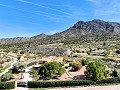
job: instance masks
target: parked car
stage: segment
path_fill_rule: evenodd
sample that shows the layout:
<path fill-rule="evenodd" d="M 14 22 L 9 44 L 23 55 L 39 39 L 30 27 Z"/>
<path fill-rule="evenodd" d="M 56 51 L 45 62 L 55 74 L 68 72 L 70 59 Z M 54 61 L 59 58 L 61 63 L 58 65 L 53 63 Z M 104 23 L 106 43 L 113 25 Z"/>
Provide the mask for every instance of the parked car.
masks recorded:
<path fill-rule="evenodd" d="M 25 82 L 18 82 L 17 85 L 17 87 L 27 87 L 27 83 Z"/>

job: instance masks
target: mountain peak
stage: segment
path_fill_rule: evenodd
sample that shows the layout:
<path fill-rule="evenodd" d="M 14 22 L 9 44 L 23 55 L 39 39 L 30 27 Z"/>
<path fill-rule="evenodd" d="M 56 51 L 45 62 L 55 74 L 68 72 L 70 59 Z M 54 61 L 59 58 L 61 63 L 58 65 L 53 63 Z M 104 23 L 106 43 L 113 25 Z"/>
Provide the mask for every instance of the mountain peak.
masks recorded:
<path fill-rule="evenodd" d="M 97 19 L 93 19 L 92 22 L 106 22 L 103 20 Z"/>
<path fill-rule="evenodd" d="M 43 33 L 40 34 L 32 37 L 30 38 L 35 39 L 41 39 L 47 37 L 47 35 Z"/>
<path fill-rule="evenodd" d="M 72 43 L 86 41 L 84 40 L 89 41 L 97 41 L 116 40 L 120 40 L 120 23 L 114 22 L 109 22 L 98 19 L 93 19 L 95 20 L 85 22 L 83 21 L 79 21 L 71 27 L 68 29 L 62 32 L 54 34 L 55 35 L 47 35 L 43 33 L 40 34 L 32 37 L 30 38 L 22 38 L 0 39 L 0 44 L 6 44 L 19 43 L 29 41 L 36 40 L 38 42 L 47 43 L 45 42 L 50 43 L 56 43 L 61 42 L 66 43 L 67 41 Z"/>

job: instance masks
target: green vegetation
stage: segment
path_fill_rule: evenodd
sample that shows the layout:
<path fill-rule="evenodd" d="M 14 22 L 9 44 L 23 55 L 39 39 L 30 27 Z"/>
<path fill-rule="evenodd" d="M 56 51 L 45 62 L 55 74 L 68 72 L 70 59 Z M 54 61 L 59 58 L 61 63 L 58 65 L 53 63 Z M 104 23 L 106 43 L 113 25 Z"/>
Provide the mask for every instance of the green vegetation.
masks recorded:
<path fill-rule="evenodd" d="M 86 78 L 94 80 L 98 80 L 106 78 L 109 74 L 109 72 L 105 70 L 105 66 L 100 62 L 94 61 L 95 62 L 91 62 L 87 65 L 85 73 Z"/>
<path fill-rule="evenodd" d="M 30 74 L 33 78 L 34 81 L 38 81 L 40 77 L 38 74 L 38 70 L 36 69 L 32 69 L 30 73 Z"/>
<path fill-rule="evenodd" d="M 25 65 L 21 65 L 18 67 L 20 72 L 21 72 L 21 79 L 23 79 L 23 72 L 25 68 Z"/>
<path fill-rule="evenodd" d="M 11 64 L 7 65 L 1 69 L 1 72 L 4 72 L 8 67 L 9 69 L 10 65 Z"/>
<path fill-rule="evenodd" d="M 26 64 L 24 63 L 18 62 L 14 64 L 13 63 L 12 73 L 17 73 L 21 72 L 21 75 L 23 71 L 26 66 Z"/>
<path fill-rule="evenodd" d="M 5 82 L 11 80 L 13 77 L 11 73 L 6 73 L 1 76 L 1 81 Z"/>
<path fill-rule="evenodd" d="M 82 64 L 80 63 L 73 63 L 71 64 L 72 70 L 73 71 L 77 71 L 81 69 L 82 68 Z"/>
<path fill-rule="evenodd" d="M 21 56 L 18 56 L 17 59 L 19 62 L 21 58 Z"/>
<path fill-rule="evenodd" d="M 36 61 L 34 62 L 28 63 L 27 66 L 28 67 L 36 64 L 37 62 Z"/>
<path fill-rule="evenodd" d="M 90 62 L 88 60 L 84 59 L 83 59 L 81 63 L 83 67 L 84 66 L 86 65 Z"/>
<path fill-rule="evenodd" d="M 116 83 L 120 83 L 120 78 L 107 78 L 109 79 L 104 79 L 96 81 L 96 84 L 107 84 L 111 83 L 112 84 Z"/>
<path fill-rule="evenodd" d="M 13 89 L 15 88 L 15 82 L 0 82 L 0 90 Z"/>
<path fill-rule="evenodd" d="M 58 87 L 71 86 L 75 86 L 88 85 L 92 85 L 95 83 L 93 81 L 87 80 L 73 80 L 71 81 L 56 81 L 50 82 L 52 81 L 47 82 L 43 81 L 45 82 L 38 82 L 32 81 L 30 82 L 29 80 L 28 84 L 28 88 L 43 88 L 54 87 Z"/>
<path fill-rule="evenodd" d="M 115 51 L 117 52 L 115 53 L 120 54 L 120 49 Z"/>
<path fill-rule="evenodd" d="M 110 78 L 106 79 L 101 79 L 96 81 L 88 80 L 79 80 L 65 81 L 46 81 L 42 82 L 30 81 L 28 83 L 28 88 L 42 88 L 55 87 L 59 87 L 74 86 L 86 86 L 97 85 L 95 86 L 100 85 L 104 85 L 115 84 L 119 84 L 120 82 L 120 78 Z"/>
<path fill-rule="evenodd" d="M 52 79 L 54 76 L 59 75 L 59 76 L 63 74 L 65 72 L 65 68 L 60 65 L 59 63 L 55 62 L 49 62 L 51 63 L 46 63 L 42 65 L 39 69 L 39 75 L 45 78 L 46 79 Z"/>

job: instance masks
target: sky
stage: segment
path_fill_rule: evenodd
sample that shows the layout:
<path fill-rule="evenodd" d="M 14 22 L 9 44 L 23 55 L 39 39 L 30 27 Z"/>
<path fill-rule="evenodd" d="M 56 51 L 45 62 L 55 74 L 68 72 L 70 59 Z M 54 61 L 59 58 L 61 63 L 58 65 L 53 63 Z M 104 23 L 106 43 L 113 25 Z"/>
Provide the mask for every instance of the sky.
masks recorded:
<path fill-rule="evenodd" d="M 77 22 L 80 21 L 89 21 L 95 19 L 99 19 L 107 21 L 118 22 L 120 22 L 120 0 L 0 0 L 0 38 L 4 38 L 21 37 L 29 37 L 43 33 L 50 35 L 66 30 Z"/>

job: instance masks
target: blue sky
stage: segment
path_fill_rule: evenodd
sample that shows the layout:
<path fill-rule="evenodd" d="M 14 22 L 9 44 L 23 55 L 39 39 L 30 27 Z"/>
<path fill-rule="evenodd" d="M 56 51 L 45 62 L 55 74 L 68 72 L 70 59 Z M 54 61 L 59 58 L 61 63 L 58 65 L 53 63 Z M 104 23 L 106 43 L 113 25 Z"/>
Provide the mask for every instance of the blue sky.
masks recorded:
<path fill-rule="evenodd" d="M 120 1 L 118 0 L 0 0 L 0 38 L 20 37 L 27 37 L 37 35 L 41 33 L 49 34 L 54 34 L 54 33 L 63 31 L 67 29 L 78 21 L 82 20 L 83 21 L 87 21 L 95 19 L 100 19 L 108 21 L 115 21 L 120 22 Z"/>

